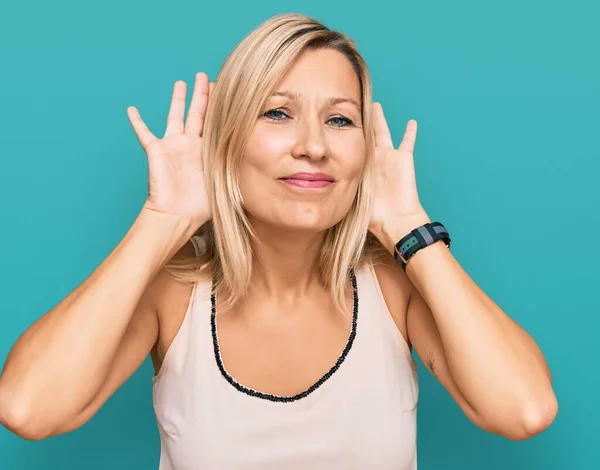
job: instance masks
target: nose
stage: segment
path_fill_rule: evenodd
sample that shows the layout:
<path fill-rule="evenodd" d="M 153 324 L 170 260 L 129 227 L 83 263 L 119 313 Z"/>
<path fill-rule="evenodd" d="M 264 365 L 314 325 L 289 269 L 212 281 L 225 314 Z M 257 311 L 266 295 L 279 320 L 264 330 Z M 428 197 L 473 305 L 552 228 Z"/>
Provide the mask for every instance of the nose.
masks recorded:
<path fill-rule="evenodd" d="M 320 160 L 328 156 L 328 148 L 324 128 L 318 117 L 314 116 L 307 117 L 300 119 L 296 128 L 297 131 L 296 140 L 292 150 L 292 157 L 297 158 L 309 157 L 312 160 Z"/>

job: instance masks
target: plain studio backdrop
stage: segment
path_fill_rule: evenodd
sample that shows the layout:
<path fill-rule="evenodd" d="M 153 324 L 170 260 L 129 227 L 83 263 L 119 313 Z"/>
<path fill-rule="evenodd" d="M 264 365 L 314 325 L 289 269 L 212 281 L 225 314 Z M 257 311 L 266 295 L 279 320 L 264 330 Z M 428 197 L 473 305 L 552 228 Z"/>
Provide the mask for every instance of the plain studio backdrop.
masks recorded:
<path fill-rule="evenodd" d="M 162 137 L 173 84 L 179 78 L 192 85 L 195 72 L 206 71 L 212 81 L 229 51 L 253 28 L 276 13 L 291 12 L 305 13 L 353 37 L 371 69 L 375 100 L 382 102 L 396 146 L 400 142 L 408 118 L 419 122 L 415 161 L 420 199 L 432 219 L 444 222 L 453 237 L 453 254 L 479 285 L 538 341 L 551 367 L 560 409 L 550 429 L 526 442 L 514 442 L 486 433 L 469 422 L 446 392 L 419 361 L 418 461 L 420 470 L 600 469 L 598 427 L 600 421 L 597 336 L 600 325 L 598 301 L 600 134 L 600 4 L 592 0 L 556 1 L 509 0 L 502 2 L 459 1 L 399 2 L 202 2 L 105 1 L 5 2 L 0 9 L 0 249 L 0 364 L 19 335 L 86 278 L 124 236 L 140 209 L 147 192 L 147 161 L 127 118 L 126 107 L 135 105 L 153 132 Z M 0 429 L 0 469 L 5 470 L 125 470 L 152 469 L 158 466 L 159 438 L 151 400 L 152 365 L 149 359 L 90 422 L 72 433 L 33 443 Z"/>

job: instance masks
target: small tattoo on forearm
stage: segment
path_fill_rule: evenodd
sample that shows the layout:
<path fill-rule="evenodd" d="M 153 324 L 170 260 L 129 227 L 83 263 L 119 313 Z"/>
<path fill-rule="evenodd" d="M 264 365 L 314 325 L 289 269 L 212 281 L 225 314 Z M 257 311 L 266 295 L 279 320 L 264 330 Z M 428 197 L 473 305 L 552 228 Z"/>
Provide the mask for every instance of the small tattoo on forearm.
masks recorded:
<path fill-rule="evenodd" d="M 432 353 L 429 353 L 426 360 L 426 363 L 429 368 L 434 375 L 435 375 L 435 363 L 434 365 L 435 360 Z"/>

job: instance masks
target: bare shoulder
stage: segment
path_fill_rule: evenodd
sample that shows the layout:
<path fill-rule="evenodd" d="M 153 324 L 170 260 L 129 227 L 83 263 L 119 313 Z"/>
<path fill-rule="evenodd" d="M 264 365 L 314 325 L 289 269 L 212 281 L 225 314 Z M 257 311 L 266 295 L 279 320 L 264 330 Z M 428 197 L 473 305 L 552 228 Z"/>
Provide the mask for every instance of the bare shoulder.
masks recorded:
<path fill-rule="evenodd" d="M 389 311 L 397 327 L 409 346 L 411 347 L 408 334 L 407 319 L 408 306 L 410 298 L 410 293 L 412 289 L 412 283 L 406 274 L 395 260 L 391 256 L 374 265 L 374 270 L 384 298 Z"/>
<path fill-rule="evenodd" d="M 178 281 L 164 268 L 157 274 L 153 284 L 153 302 L 156 308 L 159 312 L 165 310 L 161 307 L 168 305 L 177 298 L 177 294 L 191 290 L 191 286 L 189 287 Z M 195 256 L 195 250 L 191 241 L 187 241 L 183 247 L 173 256 L 173 260 L 193 259 Z"/>
<path fill-rule="evenodd" d="M 177 333 L 184 319 L 193 289 L 193 285 L 182 282 L 174 278 L 172 274 L 163 268 L 157 276 L 153 284 L 153 302 L 158 319 L 159 331 L 158 340 L 151 352 L 151 356 L 155 371 L 159 370 L 166 352 Z M 195 259 L 196 255 L 193 243 L 189 241 L 174 255 L 173 260 Z"/>
<path fill-rule="evenodd" d="M 149 350 L 155 366 L 160 365 L 163 352 L 178 329 L 185 314 L 187 304 L 192 288 L 177 281 L 163 268 L 147 287 L 136 308 L 115 355 L 108 374 L 97 394 L 85 408 L 74 417 L 67 420 L 52 432 L 51 436 L 65 433 L 78 428 L 88 421 L 101 407 L 112 394 L 135 372 L 147 357 Z M 176 254 L 173 258 L 194 258 L 195 252 L 192 243 L 188 241 Z"/>

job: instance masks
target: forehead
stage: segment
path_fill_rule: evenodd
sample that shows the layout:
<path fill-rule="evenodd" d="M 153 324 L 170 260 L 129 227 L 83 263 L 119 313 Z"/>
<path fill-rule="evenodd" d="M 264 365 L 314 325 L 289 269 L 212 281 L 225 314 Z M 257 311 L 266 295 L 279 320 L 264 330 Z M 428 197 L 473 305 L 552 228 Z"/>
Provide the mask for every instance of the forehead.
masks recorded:
<path fill-rule="evenodd" d="M 275 91 L 293 91 L 311 97 L 317 97 L 321 95 L 325 97 L 335 96 L 351 98 L 361 103 L 360 83 L 355 71 L 348 59 L 341 53 L 332 49 L 305 50 L 297 59 L 278 84 Z"/>

